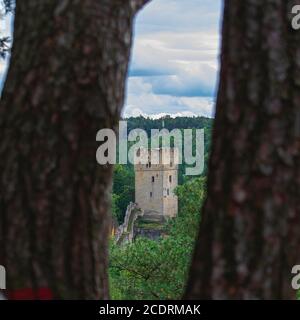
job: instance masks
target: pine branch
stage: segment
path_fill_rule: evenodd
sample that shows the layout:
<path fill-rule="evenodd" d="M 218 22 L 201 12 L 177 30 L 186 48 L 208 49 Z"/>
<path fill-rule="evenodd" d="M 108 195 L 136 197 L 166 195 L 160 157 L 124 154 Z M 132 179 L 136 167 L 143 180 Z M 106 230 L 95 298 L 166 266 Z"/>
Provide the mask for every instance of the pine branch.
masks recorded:
<path fill-rule="evenodd" d="M 10 39 L 9 37 L 1 37 L 0 40 L 0 58 L 4 59 L 9 51 L 10 49 L 9 45 Z M 3 9 L 3 15 L 1 15 L 1 19 L 4 18 L 5 15 L 13 11 L 13 8 L 14 0 L 1 0 L 0 4 Z"/>
<path fill-rule="evenodd" d="M 5 13 L 8 13 L 13 11 L 13 5 L 14 1 L 12 0 L 2 0 L 2 4 L 5 10 Z"/>
<path fill-rule="evenodd" d="M 0 57 L 4 59 L 9 51 L 10 49 L 10 48 L 8 44 L 10 41 L 9 37 L 3 37 L 5 38 L 0 38 Z"/>

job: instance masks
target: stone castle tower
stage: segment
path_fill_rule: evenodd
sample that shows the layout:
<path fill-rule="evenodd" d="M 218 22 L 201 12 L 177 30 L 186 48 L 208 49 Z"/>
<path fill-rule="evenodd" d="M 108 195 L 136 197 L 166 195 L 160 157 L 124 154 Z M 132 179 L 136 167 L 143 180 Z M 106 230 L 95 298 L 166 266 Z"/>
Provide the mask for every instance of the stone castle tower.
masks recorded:
<path fill-rule="evenodd" d="M 177 216 L 178 210 L 178 199 L 174 192 L 174 190 L 178 184 L 178 150 L 173 148 L 160 148 L 158 149 L 151 149 L 151 152 L 147 153 L 147 161 L 139 162 L 137 161 L 135 165 L 135 201 L 139 207 L 144 211 L 144 218 L 148 218 L 150 220 L 164 220 L 167 218 L 172 218 Z"/>

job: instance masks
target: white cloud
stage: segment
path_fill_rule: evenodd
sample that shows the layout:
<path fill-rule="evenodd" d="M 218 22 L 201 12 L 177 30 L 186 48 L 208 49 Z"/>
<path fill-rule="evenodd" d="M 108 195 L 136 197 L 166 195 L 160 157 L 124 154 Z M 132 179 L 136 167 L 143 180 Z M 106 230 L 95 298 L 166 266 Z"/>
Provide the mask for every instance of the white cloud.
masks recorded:
<path fill-rule="evenodd" d="M 159 68 L 164 70 L 169 68 L 174 69 L 178 62 L 200 62 L 205 63 L 213 67 L 217 68 L 217 58 L 219 43 L 219 37 L 218 33 L 211 31 L 212 32 L 195 31 L 191 32 L 158 32 L 142 35 L 135 38 L 131 69 L 141 68 L 139 69 Z"/>
<path fill-rule="evenodd" d="M 221 1 L 214 1 L 204 0 L 200 2 L 196 0 L 154 0 L 142 11 L 137 20 L 136 33 L 128 82 L 127 99 L 125 107 L 125 114 L 139 114 L 149 115 L 166 113 L 170 114 L 187 113 L 193 115 L 213 115 L 213 104 L 216 88 L 218 68 L 219 36 L 219 24 Z"/>
<path fill-rule="evenodd" d="M 164 95 L 154 94 L 148 83 L 144 82 L 142 78 L 135 77 L 137 78 L 130 78 L 128 85 L 128 90 L 132 93 L 127 96 L 126 107 L 124 111 L 124 117 L 141 115 L 146 116 L 157 117 L 161 115 L 166 115 L 177 116 L 175 115 L 190 116 L 203 115 L 211 118 L 214 114 L 214 97 L 177 97 L 169 95 Z"/>

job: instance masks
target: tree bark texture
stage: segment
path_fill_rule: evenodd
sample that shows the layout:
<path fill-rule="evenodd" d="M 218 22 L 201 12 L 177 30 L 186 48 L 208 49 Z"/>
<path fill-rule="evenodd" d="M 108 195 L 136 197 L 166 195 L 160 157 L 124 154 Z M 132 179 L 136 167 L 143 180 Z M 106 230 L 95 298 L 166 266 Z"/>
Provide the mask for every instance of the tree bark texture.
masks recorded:
<path fill-rule="evenodd" d="M 189 299 L 295 299 L 296 293 L 291 286 L 291 270 L 293 266 L 300 263 L 300 161 L 299 157 L 300 139 L 300 32 L 291 28 L 291 8 L 299 1 L 275 0 L 227 0 L 224 7 L 223 40 L 221 59 L 221 71 L 213 141 L 213 147 L 210 162 L 207 199 L 204 206 L 201 225 L 185 297 Z"/>
<path fill-rule="evenodd" d="M 36 294 L 40 288 L 50 288 L 54 298 L 108 299 L 107 262 L 108 258 L 107 245 L 109 218 L 107 213 L 109 209 L 108 197 L 112 175 L 112 166 L 98 166 L 96 162 L 96 132 L 102 128 L 116 129 L 124 99 L 124 90 L 132 39 L 132 29 L 135 13 L 147 1 L 143 0 L 64 0 L 60 1 L 46 0 L 18 0 L 16 4 L 14 39 L 11 62 L 0 105 L 0 264 L 6 267 L 8 292 L 29 288 Z"/>

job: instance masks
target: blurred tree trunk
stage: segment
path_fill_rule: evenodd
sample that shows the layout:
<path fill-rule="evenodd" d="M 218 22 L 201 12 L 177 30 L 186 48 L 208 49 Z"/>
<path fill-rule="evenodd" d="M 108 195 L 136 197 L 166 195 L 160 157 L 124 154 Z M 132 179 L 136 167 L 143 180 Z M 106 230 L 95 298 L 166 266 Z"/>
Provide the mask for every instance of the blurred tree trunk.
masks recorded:
<path fill-rule="evenodd" d="M 258 299 L 294 299 L 296 294 L 291 287 L 291 270 L 294 265 L 300 263 L 300 163 L 299 155 L 300 142 L 300 33 L 291 28 L 291 7 L 298 1 L 274 0 L 226 0 L 225 5 L 223 32 L 222 63 L 213 142 L 213 148 L 210 162 L 207 199 L 204 207 L 202 221 L 185 297 L 189 299 L 203 298 L 208 299 L 214 298 L 237 299 L 253 298 Z"/>
<path fill-rule="evenodd" d="M 112 166 L 98 166 L 96 162 L 96 132 L 102 128 L 116 128 L 124 100 L 124 89 L 132 39 L 132 26 L 135 13 L 147 1 L 143 0 L 116 0 L 54 1 L 18 0 L 16 6 L 14 41 L 10 66 L 0 105 L 0 134 L 1 138 L 0 161 L 0 262 L 7 270 L 7 288 L 12 298 L 18 297 L 17 292 L 32 292 L 32 298 L 39 298 L 42 292 L 48 289 L 55 298 L 108 298 L 107 261 L 107 244 L 109 221 L 107 213 L 109 206 L 108 195 L 111 183 Z"/>

